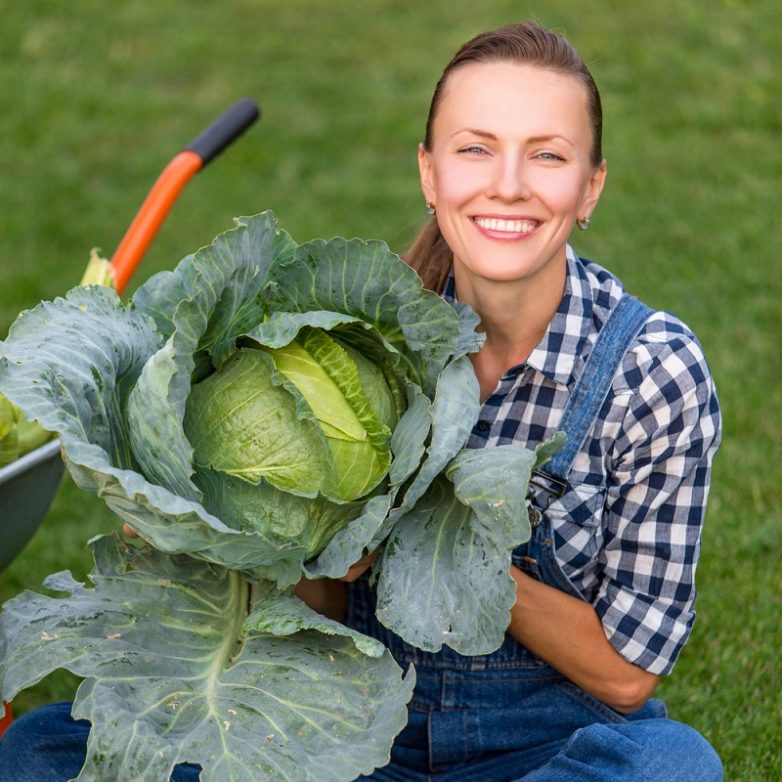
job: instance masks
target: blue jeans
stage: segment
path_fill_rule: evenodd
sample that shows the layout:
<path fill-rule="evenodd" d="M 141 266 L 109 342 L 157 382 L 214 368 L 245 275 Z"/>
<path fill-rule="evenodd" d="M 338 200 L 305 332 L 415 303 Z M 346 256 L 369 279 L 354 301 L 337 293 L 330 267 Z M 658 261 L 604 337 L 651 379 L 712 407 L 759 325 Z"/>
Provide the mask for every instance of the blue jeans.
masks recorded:
<path fill-rule="evenodd" d="M 540 670 L 541 675 L 514 682 L 485 673 L 457 682 L 451 673 L 419 674 L 420 685 L 410 710 L 410 722 L 393 747 L 391 764 L 362 779 L 377 782 L 492 782 L 519 780 L 526 782 L 614 782 L 678 780 L 689 782 L 722 779 L 720 760 L 703 738 L 688 726 L 663 718 L 646 717 L 658 708 L 654 701 L 631 720 L 601 721 L 600 709 L 581 697 L 575 687 L 550 688 L 549 676 Z M 70 702 L 47 706 L 17 719 L 0 740 L 0 782 L 64 782 L 77 776 L 84 760 L 89 723 L 70 719 Z M 199 768 L 190 764 L 176 767 L 170 782 L 199 782 Z M 521 742 L 510 740 L 510 735 L 524 736 L 527 748 L 518 748 Z M 490 708 L 475 712 L 476 701 L 490 702 Z M 471 709 L 460 708 L 458 703 L 471 702 Z M 516 699 L 523 690 L 526 696 L 524 704 Z M 579 721 L 587 724 L 567 734 Z"/>
<path fill-rule="evenodd" d="M 390 764 L 361 779 L 365 782 L 573 782 L 659 782 L 666 780 L 686 782 L 720 782 L 723 768 L 715 752 L 701 735 L 687 725 L 665 718 L 662 702 L 651 700 L 640 713 L 624 718 L 591 698 L 548 668 L 543 667 L 527 671 L 499 670 L 465 673 L 425 670 L 418 671 L 418 684 L 409 711 L 409 723 L 393 745 Z"/>
<path fill-rule="evenodd" d="M 0 782 L 65 782 L 76 777 L 84 764 L 87 739 L 90 726 L 86 721 L 74 721 L 70 716 L 71 702 L 65 702 L 49 705 L 24 715 L 13 722 L 0 740 Z M 184 764 L 175 768 L 170 782 L 198 782 L 200 766 Z"/>

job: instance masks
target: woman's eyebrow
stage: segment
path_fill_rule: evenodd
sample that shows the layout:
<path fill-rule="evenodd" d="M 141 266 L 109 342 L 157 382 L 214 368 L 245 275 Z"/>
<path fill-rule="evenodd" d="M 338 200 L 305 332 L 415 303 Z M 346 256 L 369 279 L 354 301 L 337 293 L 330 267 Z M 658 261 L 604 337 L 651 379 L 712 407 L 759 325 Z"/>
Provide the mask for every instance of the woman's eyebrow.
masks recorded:
<path fill-rule="evenodd" d="M 560 141 L 565 143 L 572 147 L 576 146 L 575 143 L 566 137 L 559 134 L 554 133 L 550 134 L 547 134 L 531 137 L 527 139 L 527 143 L 543 143 L 553 141 Z"/>
<path fill-rule="evenodd" d="M 460 134 L 465 133 L 469 134 L 474 135 L 492 140 L 496 140 L 497 136 L 491 132 L 475 128 L 462 128 L 457 130 L 453 133 L 451 135 L 452 138 Z"/>
<path fill-rule="evenodd" d="M 571 140 L 566 137 L 556 133 L 542 134 L 525 139 L 525 142 L 534 144 L 555 141 L 561 141 L 572 147 L 576 146 Z M 452 138 L 464 133 L 496 141 L 498 137 L 493 133 L 489 131 L 476 128 L 471 128 L 460 128 L 450 135 Z"/>

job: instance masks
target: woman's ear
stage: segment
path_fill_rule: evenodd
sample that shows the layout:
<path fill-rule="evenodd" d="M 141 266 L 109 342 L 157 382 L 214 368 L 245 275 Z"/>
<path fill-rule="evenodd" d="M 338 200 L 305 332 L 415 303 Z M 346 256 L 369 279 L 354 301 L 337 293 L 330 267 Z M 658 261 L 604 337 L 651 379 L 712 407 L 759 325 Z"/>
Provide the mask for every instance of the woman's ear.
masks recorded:
<path fill-rule="evenodd" d="M 434 181 L 434 174 L 431 159 L 431 153 L 426 150 L 423 144 L 419 144 L 418 151 L 418 162 L 422 193 L 423 193 L 426 203 L 436 204 Z"/>
<path fill-rule="evenodd" d="M 604 186 L 607 174 L 607 164 L 605 159 L 595 168 L 587 184 L 579 214 L 585 216 L 590 216 L 597 204 Z"/>

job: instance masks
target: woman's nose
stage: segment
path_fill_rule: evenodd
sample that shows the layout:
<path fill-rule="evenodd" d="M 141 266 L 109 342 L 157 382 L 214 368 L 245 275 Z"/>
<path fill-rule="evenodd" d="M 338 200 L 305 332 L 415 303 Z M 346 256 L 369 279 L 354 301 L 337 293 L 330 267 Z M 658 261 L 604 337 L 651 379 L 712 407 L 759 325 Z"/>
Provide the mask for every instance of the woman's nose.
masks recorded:
<path fill-rule="evenodd" d="M 492 185 L 492 195 L 504 201 L 509 202 L 520 200 L 528 200 L 531 196 L 531 190 L 523 161 L 514 155 L 501 156 L 497 158 Z"/>

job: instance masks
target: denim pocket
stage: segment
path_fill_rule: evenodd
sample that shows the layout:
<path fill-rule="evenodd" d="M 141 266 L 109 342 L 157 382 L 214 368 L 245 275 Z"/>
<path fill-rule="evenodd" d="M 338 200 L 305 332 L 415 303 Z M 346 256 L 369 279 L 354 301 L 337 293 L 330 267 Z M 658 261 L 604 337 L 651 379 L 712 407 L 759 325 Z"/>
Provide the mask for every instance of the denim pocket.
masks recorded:
<path fill-rule="evenodd" d="M 623 724 L 629 721 L 624 715 L 595 698 L 567 679 L 554 685 L 567 695 L 575 707 L 583 711 L 585 717 L 591 714 L 594 718 L 592 722 Z"/>

